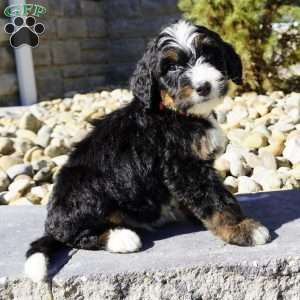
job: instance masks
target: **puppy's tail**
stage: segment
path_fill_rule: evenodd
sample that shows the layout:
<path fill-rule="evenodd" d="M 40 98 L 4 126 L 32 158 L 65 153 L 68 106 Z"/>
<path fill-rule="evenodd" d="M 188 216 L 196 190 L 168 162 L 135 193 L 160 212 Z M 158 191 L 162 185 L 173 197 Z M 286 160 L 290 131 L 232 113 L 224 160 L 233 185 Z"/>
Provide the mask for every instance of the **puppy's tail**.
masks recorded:
<path fill-rule="evenodd" d="M 50 235 L 46 235 L 32 242 L 29 249 L 26 253 L 26 259 L 24 267 L 24 274 L 34 282 L 41 282 L 47 278 L 49 258 L 60 248 L 64 246 L 62 243 L 56 240 Z"/>

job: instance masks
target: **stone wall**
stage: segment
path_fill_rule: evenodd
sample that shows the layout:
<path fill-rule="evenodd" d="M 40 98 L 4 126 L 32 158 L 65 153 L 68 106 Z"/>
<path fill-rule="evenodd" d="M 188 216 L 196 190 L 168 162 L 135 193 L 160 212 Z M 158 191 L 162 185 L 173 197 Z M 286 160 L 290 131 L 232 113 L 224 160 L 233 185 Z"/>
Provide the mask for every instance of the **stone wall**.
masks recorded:
<path fill-rule="evenodd" d="M 162 25 L 180 17 L 177 8 L 177 0 L 73 0 L 39 0 L 38 3 L 47 7 L 48 13 L 39 19 L 46 27 L 45 33 L 41 36 L 39 46 L 32 51 L 34 60 L 39 100 L 61 97 L 69 91 L 88 91 L 110 85 L 127 85 L 129 77 L 138 59 L 144 50 L 149 39 L 157 33 Z M 18 99 L 13 51 L 8 42 L 8 36 L 2 29 L 7 21 L 3 16 L 0 21 L 0 105 L 16 104 L 10 100 Z M 1 1 L 1 12 L 5 7 L 5 1 Z"/>
<path fill-rule="evenodd" d="M 46 32 L 41 38 L 39 47 L 33 49 L 33 53 L 39 98 L 51 98 L 58 97 L 69 91 L 86 91 L 105 85 L 105 74 L 107 70 L 108 54 L 108 43 L 106 27 L 104 16 L 104 1 L 80 0 L 74 0 L 70 1 L 62 0 L 56 1 L 50 0 L 46 1 L 37 1 L 48 8 L 48 13 L 41 21 L 46 25 Z"/>
<path fill-rule="evenodd" d="M 109 83 L 127 83 L 130 75 L 137 61 L 142 54 L 148 41 L 157 34 L 162 26 L 169 23 L 174 20 L 178 19 L 180 16 L 177 6 L 177 0 L 105 0 L 106 6 L 105 5 L 107 20 L 107 32 L 109 33 L 110 47 L 110 59 L 108 77 Z"/>

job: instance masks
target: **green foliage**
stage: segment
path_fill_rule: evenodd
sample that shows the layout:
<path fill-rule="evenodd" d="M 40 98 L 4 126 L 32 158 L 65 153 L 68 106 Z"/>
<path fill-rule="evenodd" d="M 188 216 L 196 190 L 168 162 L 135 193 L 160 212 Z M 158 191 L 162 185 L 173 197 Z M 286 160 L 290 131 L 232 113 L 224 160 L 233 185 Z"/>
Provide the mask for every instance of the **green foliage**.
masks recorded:
<path fill-rule="evenodd" d="M 203 25 L 219 33 L 227 42 L 231 43 L 242 58 L 244 69 L 244 82 L 243 91 L 254 90 L 258 92 L 265 92 L 271 90 L 281 89 L 287 91 L 291 89 L 300 90 L 299 84 L 299 76 L 293 80 L 283 80 L 280 76 L 279 69 L 300 62 L 300 4 L 299 0 L 179 0 L 178 6 L 184 13 L 184 17 L 198 24 Z M 278 28 L 278 23 L 286 25 L 284 30 L 279 28 L 273 29 L 276 24 Z"/>

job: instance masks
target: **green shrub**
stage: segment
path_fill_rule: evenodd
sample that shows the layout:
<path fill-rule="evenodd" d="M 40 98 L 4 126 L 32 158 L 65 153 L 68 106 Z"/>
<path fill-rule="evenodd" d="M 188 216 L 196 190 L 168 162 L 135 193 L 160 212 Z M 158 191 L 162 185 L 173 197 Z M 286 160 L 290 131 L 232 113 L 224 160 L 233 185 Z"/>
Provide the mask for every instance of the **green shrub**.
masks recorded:
<path fill-rule="evenodd" d="M 300 78 L 298 74 L 289 79 L 282 79 L 282 69 L 296 63 L 300 63 L 300 0 L 179 0 L 178 6 L 184 12 L 184 16 L 194 22 L 205 26 L 219 33 L 227 42 L 231 43 L 242 58 L 244 69 L 244 82 L 243 91 L 254 90 L 261 93 L 267 91 L 280 89 L 285 91 L 294 90 L 300 90 Z M 282 30 L 279 25 L 284 25 L 289 28 Z"/>

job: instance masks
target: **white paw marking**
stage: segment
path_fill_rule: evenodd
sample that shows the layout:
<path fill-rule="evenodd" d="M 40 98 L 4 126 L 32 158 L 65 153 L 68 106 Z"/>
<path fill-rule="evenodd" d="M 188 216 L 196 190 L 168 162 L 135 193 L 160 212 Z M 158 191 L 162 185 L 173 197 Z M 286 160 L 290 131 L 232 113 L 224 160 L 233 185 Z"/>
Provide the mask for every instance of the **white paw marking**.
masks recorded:
<path fill-rule="evenodd" d="M 34 254 L 27 258 L 27 259 L 24 266 L 24 274 L 34 282 L 40 282 L 44 280 L 46 278 L 47 274 L 47 260 L 46 256 L 42 253 L 39 252 Z"/>
<path fill-rule="evenodd" d="M 207 138 L 210 151 L 208 152 L 213 153 L 214 153 L 216 150 L 218 155 L 219 154 L 223 152 L 225 148 L 227 139 L 225 135 L 222 130 L 217 123 L 215 123 L 213 128 L 209 129 L 207 132 Z"/>
<path fill-rule="evenodd" d="M 262 226 L 259 226 L 259 227 L 253 230 L 252 235 L 253 244 L 256 245 L 262 245 L 266 243 L 270 240 L 270 235 L 269 231 L 266 227 Z"/>
<path fill-rule="evenodd" d="M 111 252 L 116 253 L 125 253 L 134 252 L 138 251 L 141 247 L 142 245 L 141 241 L 139 237 L 134 231 L 127 229 L 113 229 L 115 230 L 110 230 L 109 235 L 107 242 L 106 249 Z"/>

